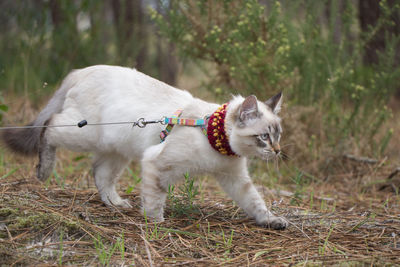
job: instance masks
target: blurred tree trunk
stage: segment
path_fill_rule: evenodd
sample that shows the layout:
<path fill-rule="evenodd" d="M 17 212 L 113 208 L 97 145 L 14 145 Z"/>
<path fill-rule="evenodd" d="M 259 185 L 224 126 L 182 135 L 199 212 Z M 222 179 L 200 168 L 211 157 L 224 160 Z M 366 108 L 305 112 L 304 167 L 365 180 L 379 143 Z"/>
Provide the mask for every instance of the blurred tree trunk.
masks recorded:
<path fill-rule="evenodd" d="M 175 55 L 175 44 L 168 42 L 168 44 L 164 46 L 163 45 L 164 42 L 159 34 L 157 34 L 157 51 L 156 66 L 158 66 L 159 78 L 164 82 L 170 85 L 176 85 L 176 81 L 178 69 L 177 59 Z M 162 10 L 159 2 L 157 2 L 157 12 L 161 14 Z"/>
<path fill-rule="evenodd" d="M 363 58 L 365 64 L 378 64 L 379 60 L 379 52 L 385 51 L 386 45 L 386 38 L 392 38 L 400 35 L 400 14 L 399 10 L 392 12 L 390 19 L 393 23 L 392 25 L 386 24 L 377 31 L 371 39 L 367 42 Z M 360 24 L 362 32 L 366 33 L 376 26 L 379 20 L 382 13 L 379 6 L 380 1 L 376 0 L 359 0 L 359 16 Z M 395 56 L 394 62 L 396 67 L 400 65 L 400 47 L 396 47 Z M 388 7 L 392 9 L 398 0 L 387 0 Z M 400 86 L 396 91 L 396 96 L 400 101 Z"/>
<path fill-rule="evenodd" d="M 147 41 L 146 26 L 143 9 L 142 1 L 140 0 L 134 0 L 133 3 L 134 16 L 135 20 L 134 27 L 136 38 L 136 44 L 138 47 L 138 51 L 136 57 L 136 68 L 140 70 L 144 70 L 147 58 L 147 45 L 148 45 Z"/>
<path fill-rule="evenodd" d="M 162 52 L 161 57 L 163 61 L 164 62 L 160 65 L 161 73 L 161 80 L 171 85 L 176 85 L 177 74 L 178 70 L 178 66 L 177 59 L 175 55 L 175 45 L 171 43 L 168 43 L 166 49 Z"/>
<path fill-rule="evenodd" d="M 362 32 L 366 33 L 370 31 L 374 27 L 377 25 L 380 16 L 379 1 L 375 0 L 359 0 L 359 14 L 360 24 Z M 363 57 L 364 63 L 369 64 L 374 64 L 378 63 L 378 52 L 383 50 L 385 46 L 385 42 L 384 38 L 385 38 L 383 30 L 379 30 L 367 43 L 365 49 L 364 55 Z"/>
<path fill-rule="evenodd" d="M 56 0 L 50 0 L 49 4 L 50 6 L 51 16 L 53 24 L 55 28 L 59 28 L 63 21 L 64 20 L 62 11 L 61 10 L 60 2 Z"/>
<path fill-rule="evenodd" d="M 86 7 L 83 11 L 88 13 L 90 24 L 89 32 L 90 36 L 86 41 L 85 53 L 86 57 L 84 61 L 86 65 L 95 64 L 104 64 L 107 60 L 107 49 L 109 41 L 115 36 L 110 36 L 110 31 L 108 26 L 107 28 L 108 23 L 112 25 L 110 14 L 110 7 L 108 2 L 100 1 L 90 1 Z"/>
<path fill-rule="evenodd" d="M 376 32 L 372 38 L 367 42 L 365 51 L 364 56 L 364 63 L 369 64 L 377 64 L 379 59 L 378 54 L 386 48 L 385 41 L 385 34 L 391 34 L 400 35 L 400 16 L 399 12 L 394 12 L 390 18 L 394 23 L 394 25 L 390 25 L 386 24 Z M 378 22 L 381 15 L 381 11 L 379 5 L 381 1 L 375 0 L 359 0 L 359 16 L 360 24 L 362 32 L 366 33 L 376 26 Z M 387 0 L 386 2 L 390 8 L 393 8 L 397 0 Z M 397 48 L 397 57 L 396 62 L 399 63 L 399 48 Z"/>
<path fill-rule="evenodd" d="M 79 38 L 76 19 L 78 10 L 75 5 L 74 1 L 50 0 L 49 3 L 51 19 L 54 27 L 52 32 L 53 42 L 53 50 L 57 52 L 55 54 L 56 56 L 55 63 L 60 60 L 67 60 L 73 63 L 79 56 Z M 67 46 L 65 45 L 66 41 L 69 45 Z"/>
<path fill-rule="evenodd" d="M 344 11 L 345 7 L 345 4 L 343 0 L 328 0 L 328 1 L 325 8 L 325 13 L 327 18 L 327 22 L 331 30 L 330 32 L 332 33 L 332 38 L 335 44 L 340 44 L 342 40 L 342 32 L 343 24 L 342 15 Z"/>
<path fill-rule="evenodd" d="M 121 63 L 129 64 L 134 66 L 140 70 L 144 70 L 147 57 L 147 37 L 144 20 L 142 0 L 111 0 L 112 13 L 117 35 L 117 45 Z"/>

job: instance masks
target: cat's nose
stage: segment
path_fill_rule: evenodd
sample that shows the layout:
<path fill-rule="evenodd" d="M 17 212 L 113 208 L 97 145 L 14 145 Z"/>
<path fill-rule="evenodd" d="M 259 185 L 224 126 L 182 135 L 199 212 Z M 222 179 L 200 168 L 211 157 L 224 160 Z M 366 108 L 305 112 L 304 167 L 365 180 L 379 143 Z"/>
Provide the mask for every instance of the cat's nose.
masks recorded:
<path fill-rule="evenodd" d="M 279 155 L 281 151 L 280 146 L 279 144 L 275 143 L 274 143 L 272 147 L 273 147 L 273 151 L 274 151 L 276 155 Z"/>

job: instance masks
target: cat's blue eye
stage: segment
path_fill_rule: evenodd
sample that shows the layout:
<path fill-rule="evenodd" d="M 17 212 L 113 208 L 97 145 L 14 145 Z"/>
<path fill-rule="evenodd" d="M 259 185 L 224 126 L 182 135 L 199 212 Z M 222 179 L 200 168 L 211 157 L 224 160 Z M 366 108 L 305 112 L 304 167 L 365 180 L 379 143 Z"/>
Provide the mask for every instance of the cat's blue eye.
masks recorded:
<path fill-rule="evenodd" d="M 259 135 L 261 139 L 265 141 L 269 140 L 269 138 L 270 138 L 268 133 L 264 133 L 264 134 Z"/>

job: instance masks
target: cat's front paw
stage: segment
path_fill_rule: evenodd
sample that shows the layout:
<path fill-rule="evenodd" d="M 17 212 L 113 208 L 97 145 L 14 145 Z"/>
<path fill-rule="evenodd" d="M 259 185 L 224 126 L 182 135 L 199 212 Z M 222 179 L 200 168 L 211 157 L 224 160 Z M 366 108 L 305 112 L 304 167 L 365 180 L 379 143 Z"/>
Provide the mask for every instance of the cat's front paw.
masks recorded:
<path fill-rule="evenodd" d="M 114 206 L 120 208 L 131 208 L 133 207 L 131 203 L 128 199 L 116 198 L 112 199 L 114 200 L 107 199 L 107 201 L 105 201 L 105 204 L 108 206 Z"/>
<path fill-rule="evenodd" d="M 287 228 L 288 227 L 288 223 L 287 220 L 281 217 L 273 216 L 268 216 L 268 217 L 261 220 L 258 220 L 257 223 L 258 225 L 276 230 L 282 230 Z"/>
<path fill-rule="evenodd" d="M 128 199 L 122 199 L 121 197 L 120 201 L 118 201 L 115 205 L 122 208 L 131 208 L 133 207 L 131 203 Z"/>

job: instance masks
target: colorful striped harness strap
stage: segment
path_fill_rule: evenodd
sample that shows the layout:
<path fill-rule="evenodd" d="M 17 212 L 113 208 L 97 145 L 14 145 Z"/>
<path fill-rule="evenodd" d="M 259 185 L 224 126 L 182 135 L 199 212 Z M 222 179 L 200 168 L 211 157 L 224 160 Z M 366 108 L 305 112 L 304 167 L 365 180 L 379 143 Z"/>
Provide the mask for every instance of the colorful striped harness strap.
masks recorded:
<path fill-rule="evenodd" d="M 171 117 L 166 117 L 164 120 L 164 124 L 167 124 L 166 128 L 160 134 L 160 138 L 161 142 L 165 141 L 166 138 L 170 133 L 174 125 L 180 125 L 196 127 L 201 127 L 202 130 L 205 135 L 207 135 L 207 131 L 206 127 L 208 118 L 202 119 L 193 119 L 179 118 L 181 114 L 184 111 L 181 109 L 177 109 Z"/>

